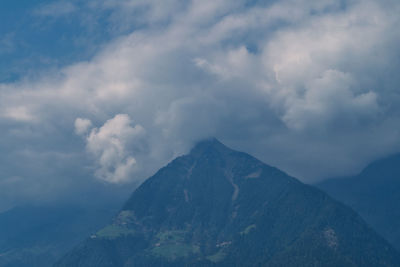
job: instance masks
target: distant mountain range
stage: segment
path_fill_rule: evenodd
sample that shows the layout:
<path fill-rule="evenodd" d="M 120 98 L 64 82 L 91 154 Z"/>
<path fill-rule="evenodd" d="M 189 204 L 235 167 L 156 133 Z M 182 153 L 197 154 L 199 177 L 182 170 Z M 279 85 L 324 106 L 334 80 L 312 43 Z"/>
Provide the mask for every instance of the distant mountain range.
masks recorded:
<path fill-rule="evenodd" d="M 400 266 L 400 256 L 396 250 L 365 223 L 361 217 L 350 208 L 334 200 L 326 194 L 312 186 L 306 185 L 275 168 L 269 166 L 247 154 L 231 150 L 215 139 L 211 139 L 198 143 L 188 155 L 177 158 L 146 181 L 135 191 L 111 223 L 90 237 L 58 261 L 54 266 L 97 266 L 290 266 Z"/>
<path fill-rule="evenodd" d="M 350 206 L 360 214 L 367 222 L 400 251 L 400 153 L 374 162 L 367 166 L 361 173 L 356 176 L 330 179 L 316 185 L 335 198 Z"/>

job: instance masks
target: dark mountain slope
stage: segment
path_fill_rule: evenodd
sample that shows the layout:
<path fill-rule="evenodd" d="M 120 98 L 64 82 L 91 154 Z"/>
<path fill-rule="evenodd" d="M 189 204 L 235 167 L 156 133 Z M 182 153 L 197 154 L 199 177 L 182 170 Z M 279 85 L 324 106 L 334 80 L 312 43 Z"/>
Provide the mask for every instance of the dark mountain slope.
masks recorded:
<path fill-rule="evenodd" d="M 247 154 L 231 150 L 214 139 L 199 143 L 188 155 L 177 158 L 145 182 L 134 192 L 112 224 L 107 226 L 60 260 L 55 266 L 271 266 L 400 266 L 399 255 L 388 243 L 367 226 L 359 216 L 349 208 L 333 200 L 324 193 L 310 186 L 305 185 L 275 168 L 268 166 Z"/>
<path fill-rule="evenodd" d="M 373 162 L 369 165 L 358 175 L 350 177 L 331 179 L 325 181 L 317 185 L 319 187 L 335 198 L 345 203 L 350 206 L 355 210 L 373 227 L 396 247 L 400 250 L 400 154 Z"/>

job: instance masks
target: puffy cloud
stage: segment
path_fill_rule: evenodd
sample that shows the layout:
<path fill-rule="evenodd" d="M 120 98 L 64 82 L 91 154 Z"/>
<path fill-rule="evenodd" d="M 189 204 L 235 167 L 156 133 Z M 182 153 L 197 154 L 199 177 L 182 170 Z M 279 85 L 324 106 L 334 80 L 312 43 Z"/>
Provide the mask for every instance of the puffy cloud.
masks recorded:
<path fill-rule="evenodd" d="M 286 111 L 282 118 L 289 128 L 293 128 L 298 130 L 314 126 L 318 128 L 322 127 L 325 129 L 331 125 L 335 126 L 335 120 L 340 120 L 340 124 L 344 127 L 348 123 L 354 126 L 357 124 L 357 119 L 367 118 L 376 114 L 379 110 L 376 93 L 370 91 L 356 95 L 351 86 L 354 81 L 350 75 L 334 70 L 326 70 L 321 77 L 311 81 L 306 85 L 303 97 L 289 97 L 285 102 Z"/>
<path fill-rule="evenodd" d="M 362 73 L 367 74 L 370 68 L 375 68 L 375 77 L 382 75 L 377 64 L 386 65 L 370 53 L 379 53 L 384 57 L 391 57 L 384 54 L 385 49 L 383 45 L 392 41 L 393 36 L 388 34 L 393 25 L 389 23 L 391 16 L 380 6 L 370 1 L 368 4 L 359 3 L 354 7 L 338 14 L 330 14 L 308 20 L 303 27 L 283 30 L 278 33 L 276 38 L 268 43 L 264 53 L 264 63 L 274 76 L 274 84 L 267 84 L 271 99 L 282 109 L 282 118 L 289 127 L 298 128 L 304 128 L 306 123 L 321 125 L 328 125 L 334 115 L 344 121 L 348 117 L 359 117 L 363 118 L 365 114 L 371 115 L 378 112 L 377 95 L 382 92 L 382 88 L 374 87 L 367 83 Z M 346 116 L 345 111 L 349 111 Z"/>
<path fill-rule="evenodd" d="M 132 176 L 136 166 L 136 159 L 129 153 L 141 146 L 140 142 L 143 142 L 142 138 L 144 137 L 145 131 L 143 127 L 139 125 L 131 126 L 131 121 L 128 115 L 124 114 L 118 114 L 113 118 L 105 122 L 105 124 L 99 128 L 93 128 L 86 139 L 87 145 L 87 150 L 95 159 L 98 168 L 95 174 L 98 178 L 113 183 L 119 183 L 129 181 L 134 178 Z M 78 133 L 84 133 L 91 125 L 90 120 L 85 120 L 77 118 L 76 123 Z"/>

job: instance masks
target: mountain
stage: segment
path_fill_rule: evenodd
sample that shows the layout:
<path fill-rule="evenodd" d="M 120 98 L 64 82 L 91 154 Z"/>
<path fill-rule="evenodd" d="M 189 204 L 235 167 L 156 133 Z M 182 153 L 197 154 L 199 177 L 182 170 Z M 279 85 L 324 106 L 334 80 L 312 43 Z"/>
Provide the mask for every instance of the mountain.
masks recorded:
<path fill-rule="evenodd" d="M 333 197 L 345 203 L 350 206 L 355 210 L 379 233 L 389 241 L 400 251 L 400 157 L 400 153 L 374 162 L 369 165 L 359 174 L 352 177 L 337 178 L 327 180 L 317 185 L 320 188 L 325 191 Z"/>
<path fill-rule="evenodd" d="M 99 229 L 110 220 L 117 210 L 104 208 L 105 209 L 85 209 L 72 205 L 43 205 L 39 206 L 19 206 L 0 214 L 0 267 L 41 267 L 52 266 L 56 260 L 66 253 L 83 240 L 85 236 L 89 235 Z"/>
<path fill-rule="evenodd" d="M 98 267 L 105 266 L 400 266 L 400 257 L 393 247 L 370 228 L 353 210 L 331 198 L 320 190 L 302 183 L 279 170 L 263 163 L 247 154 L 229 149 L 214 138 L 201 142 L 195 146 L 189 154 L 175 159 L 136 189 L 112 223 L 93 235 L 61 259 L 55 266 L 94 266 Z"/>

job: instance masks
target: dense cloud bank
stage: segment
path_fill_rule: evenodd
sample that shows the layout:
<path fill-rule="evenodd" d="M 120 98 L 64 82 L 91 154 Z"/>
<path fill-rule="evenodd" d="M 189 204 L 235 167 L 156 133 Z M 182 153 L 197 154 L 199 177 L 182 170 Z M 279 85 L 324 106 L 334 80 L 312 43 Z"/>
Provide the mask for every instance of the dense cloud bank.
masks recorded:
<path fill-rule="evenodd" d="M 87 183 L 90 178 L 70 178 L 66 169 L 90 175 L 111 183 L 139 182 L 174 157 L 188 151 L 195 141 L 212 136 L 237 149 L 243 150 L 308 182 L 326 177 L 354 173 L 370 160 L 399 151 L 400 68 L 400 2 L 388 0 L 311 1 L 299 0 L 266 1 L 225 0 L 147 0 L 89 1 L 87 5 L 91 12 L 109 10 L 109 29 L 122 32 L 89 61 L 79 62 L 34 79 L 30 78 L 0 85 L 1 140 L 3 172 L 0 182 L 0 190 L 12 190 L 24 183 L 30 194 L 18 189 L 9 199 L 27 195 L 31 198 Z M 81 11 L 72 3 L 58 2 L 34 11 L 40 16 L 58 16 Z M 56 5 L 68 5 L 61 13 Z"/>

